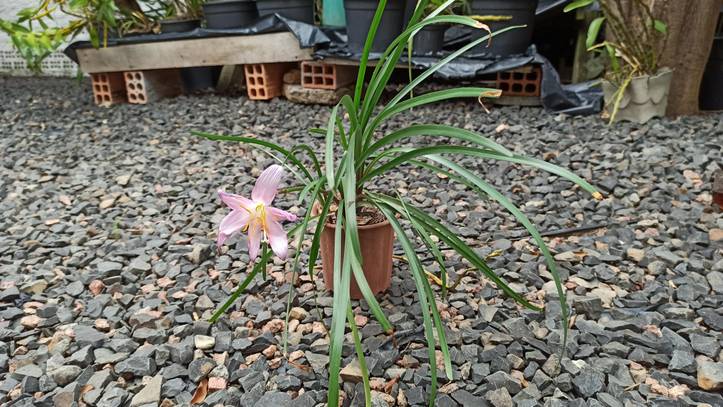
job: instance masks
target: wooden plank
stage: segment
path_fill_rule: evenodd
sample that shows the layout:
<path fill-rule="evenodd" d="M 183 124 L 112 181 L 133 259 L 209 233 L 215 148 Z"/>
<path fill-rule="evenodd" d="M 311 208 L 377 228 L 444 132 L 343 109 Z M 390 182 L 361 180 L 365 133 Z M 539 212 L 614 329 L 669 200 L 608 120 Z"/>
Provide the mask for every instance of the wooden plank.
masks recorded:
<path fill-rule="evenodd" d="M 89 48 L 76 50 L 81 69 L 87 73 L 128 71 L 224 65 L 237 65 L 261 63 L 292 62 L 312 59 L 312 49 L 302 49 L 293 34 L 286 32 L 245 36 L 235 36 L 122 45 L 99 49 Z"/>

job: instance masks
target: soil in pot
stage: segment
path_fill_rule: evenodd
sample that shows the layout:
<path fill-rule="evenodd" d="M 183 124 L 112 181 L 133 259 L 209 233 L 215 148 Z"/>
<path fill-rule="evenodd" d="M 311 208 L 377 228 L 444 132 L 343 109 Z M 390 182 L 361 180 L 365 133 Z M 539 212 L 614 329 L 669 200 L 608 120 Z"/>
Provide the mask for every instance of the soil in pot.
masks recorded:
<path fill-rule="evenodd" d="M 161 33 L 178 33 L 191 31 L 195 29 L 200 27 L 200 19 L 165 19 L 160 21 Z"/>
<path fill-rule="evenodd" d="M 369 28 L 379 2 L 375 0 L 345 0 L 344 2 L 347 24 L 347 32 L 349 49 L 353 52 L 362 52 Z M 388 0 L 387 4 L 385 9 L 372 46 L 372 52 L 383 52 L 388 46 L 402 31 L 404 24 L 405 4 L 405 0 Z"/>
<path fill-rule="evenodd" d="M 310 24 L 314 24 L 314 0 L 256 0 L 257 6 L 260 16 L 270 15 L 275 13 L 289 19 L 299 21 Z"/>
<path fill-rule="evenodd" d="M 258 12 L 256 6 L 256 2 L 252 0 L 213 0 L 203 4 L 203 9 L 207 28 L 212 29 L 226 29 L 237 28 L 252 24 L 258 19 Z"/>
<path fill-rule="evenodd" d="M 425 27 L 414 36 L 413 48 L 412 50 L 414 55 L 433 55 L 442 51 L 444 44 L 444 36 L 445 32 L 449 26 L 442 24 L 433 24 Z"/>
<path fill-rule="evenodd" d="M 493 33 L 504 28 L 515 25 L 526 25 L 526 27 L 506 32 L 492 38 L 491 44 L 487 48 L 487 42 L 482 43 L 475 47 L 469 52 L 478 53 L 485 53 L 502 56 L 524 53 L 531 43 L 534 29 L 535 11 L 537 7 L 538 0 L 471 0 L 471 10 L 473 15 L 511 16 L 512 20 L 495 22 L 485 22 Z M 472 36 L 473 40 L 480 38 L 488 34 L 485 30 L 475 30 Z"/>
<path fill-rule="evenodd" d="M 667 68 L 661 68 L 654 76 L 644 75 L 633 78 L 625 90 L 614 119 L 616 121 L 626 120 L 642 124 L 654 117 L 664 117 L 666 112 L 669 90 L 673 72 Z M 604 79 L 602 84 L 606 109 L 611 115 L 614 107 L 614 99 L 618 89 L 616 85 Z"/>
<path fill-rule="evenodd" d="M 394 236 L 393 228 L 380 212 L 364 213 L 360 209 L 358 230 L 361 248 L 363 272 L 373 294 L 378 294 L 388 289 L 391 284 L 391 276 L 393 267 L 392 256 L 393 252 Z M 333 290 L 334 242 L 335 226 L 333 214 L 331 214 L 322 233 L 320 245 L 325 285 L 328 290 Z M 353 276 L 351 280 L 350 293 L 352 299 L 362 299 L 363 296 Z"/>

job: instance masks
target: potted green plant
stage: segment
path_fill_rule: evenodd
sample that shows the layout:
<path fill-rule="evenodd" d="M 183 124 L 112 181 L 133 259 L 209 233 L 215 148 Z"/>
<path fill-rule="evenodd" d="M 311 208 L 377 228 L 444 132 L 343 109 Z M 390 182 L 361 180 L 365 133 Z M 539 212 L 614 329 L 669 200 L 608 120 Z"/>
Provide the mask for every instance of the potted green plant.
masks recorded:
<path fill-rule="evenodd" d="M 412 166 L 446 175 L 449 179 L 499 203 L 521 222 L 539 246 L 556 286 L 561 305 L 562 322 L 559 328 L 566 339 L 568 311 L 561 280 L 552 256 L 534 225 L 510 200 L 477 175 L 457 163 L 453 156 L 468 156 L 489 160 L 500 160 L 535 167 L 572 181 L 598 199 L 603 197 L 593 186 L 569 171 L 546 162 L 518 155 L 480 134 L 451 126 L 435 124 L 416 124 L 386 132 L 381 125 L 389 118 L 418 106 L 461 97 L 481 98 L 499 96 L 499 90 L 475 87 L 449 89 L 411 96 L 413 90 L 443 66 L 493 35 L 502 34 L 505 30 L 484 36 L 445 57 L 410 82 L 384 105 L 379 105 L 385 87 L 414 33 L 431 24 L 459 24 L 485 30 L 485 25 L 469 17 L 452 15 L 422 16 L 429 0 L 421 0 L 404 31 L 387 47 L 365 86 L 368 59 L 387 1 L 380 0 L 365 43 L 353 96 L 345 96 L 332 110 L 325 128 L 310 130 L 324 137 L 323 153 L 319 157 L 310 145 L 298 145 L 290 149 L 259 138 L 195 133 L 211 140 L 239 142 L 263 149 L 281 163 L 264 170 L 249 198 L 221 192 L 221 199 L 232 210 L 219 225 L 219 245 L 239 230 L 249 233 L 249 255 L 256 263 L 247 276 L 211 318 L 212 323 L 223 315 L 257 275 L 265 273 L 267 264 L 273 253 L 286 258 L 288 241 L 281 221 L 298 222 L 288 233 L 298 248 L 292 260 L 294 275 L 300 271 L 301 243 L 310 238 L 308 272 L 314 278 L 314 268 L 324 241 L 333 243 L 322 254 L 327 285 L 333 288 L 333 309 L 330 334 L 328 406 L 339 406 L 339 385 L 343 343 L 348 325 L 362 374 L 367 406 L 371 404 L 369 377 L 351 303 L 351 283 L 356 283 L 371 312 L 386 332 L 393 335 L 394 330 L 375 297 L 368 265 L 373 262 L 388 264 L 393 247 L 392 232 L 403 251 L 416 287 L 423 318 L 425 336 L 428 346 L 431 380 L 430 404 L 434 403 L 438 384 L 436 346 L 441 350 L 445 375 L 452 379 L 452 368 L 443 322 L 437 308 L 435 295 L 415 247 L 417 239 L 440 266 L 439 274 L 432 276 L 440 281 L 442 300 L 446 297 L 447 273 L 441 245 L 452 250 L 498 286 L 508 296 L 533 311 L 542 309 L 516 292 L 488 266 L 483 258 L 448 227 L 394 191 L 382 192 L 372 187 L 387 174 Z M 271 206 L 285 169 L 294 176 L 293 191 L 299 191 L 299 201 L 306 204 L 307 211 L 301 218 Z M 368 225 L 378 226 L 386 236 L 383 250 L 371 252 L 361 230 Z M 425 136 L 436 137 L 437 144 L 407 147 Z M 294 294 L 291 289 L 288 304 Z M 383 262 L 374 258 L 384 256 Z"/>
<path fill-rule="evenodd" d="M 469 7 L 469 13 L 474 16 L 482 17 L 482 21 L 488 24 L 493 32 L 500 30 L 513 25 L 520 25 L 524 27 L 496 38 L 489 44 L 482 44 L 475 48 L 475 52 L 483 52 L 493 55 L 505 56 L 513 54 L 524 53 L 531 44 L 534 28 L 535 12 L 539 0 L 470 0 Z"/>
<path fill-rule="evenodd" d="M 161 0 L 164 8 L 166 17 L 160 21 L 160 29 L 161 33 L 177 33 L 191 31 L 199 27 L 201 22 L 202 12 L 202 7 L 205 0 Z"/>
<path fill-rule="evenodd" d="M 667 37 L 667 26 L 663 21 L 656 19 L 648 3 L 643 0 L 631 0 L 629 4 L 630 10 L 623 10 L 620 1 L 600 0 L 598 3 L 602 11 L 602 16 L 595 18 L 589 25 L 586 41 L 586 45 L 590 51 L 603 53 L 608 58 L 608 64 L 602 83 L 606 110 L 610 117 L 610 123 L 619 120 L 627 120 L 643 124 L 653 117 L 665 116 L 672 72 L 669 68 L 659 66 L 659 61 L 663 51 Z M 567 12 L 591 5 L 596 0 L 577 0 L 564 8 Z M 604 24 L 607 31 L 606 39 L 601 42 L 595 43 Z"/>
<path fill-rule="evenodd" d="M 0 20 L 0 30 L 4 31 L 11 39 L 14 46 L 27 62 L 29 68 L 40 71 L 40 65 L 45 58 L 63 44 L 84 32 L 88 32 L 91 43 L 95 47 L 105 46 L 111 31 L 117 27 L 119 9 L 113 0 L 79 0 L 71 2 L 60 0 L 50 0 L 40 2 L 39 6 L 26 8 L 19 12 L 15 21 Z M 57 12 L 63 13 L 71 17 L 70 21 L 63 25 L 59 26 L 54 23 L 53 15 Z"/>
<path fill-rule="evenodd" d="M 303 22 L 310 24 L 314 24 L 314 0 L 255 0 L 261 17 L 268 15 L 277 14 L 290 19 Z"/>

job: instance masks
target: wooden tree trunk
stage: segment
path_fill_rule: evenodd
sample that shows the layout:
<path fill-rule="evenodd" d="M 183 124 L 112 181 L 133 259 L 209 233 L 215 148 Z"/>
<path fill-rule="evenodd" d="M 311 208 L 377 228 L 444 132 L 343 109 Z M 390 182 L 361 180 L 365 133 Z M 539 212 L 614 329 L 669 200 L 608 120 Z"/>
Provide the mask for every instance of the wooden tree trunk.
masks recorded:
<path fill-rule="evenodd" d="M 716 25 L 723 0 L 651 0 L 653 11 L 656 16 L 667 24 L 669 34 L 665 50 L 661 58 L 660 65 L 669 67 L 674 70 L 669 97 L 667 112 L 667 116 L 690 115 L 699 113 L 699 92 L 702 79 L 712 46 Z"/>

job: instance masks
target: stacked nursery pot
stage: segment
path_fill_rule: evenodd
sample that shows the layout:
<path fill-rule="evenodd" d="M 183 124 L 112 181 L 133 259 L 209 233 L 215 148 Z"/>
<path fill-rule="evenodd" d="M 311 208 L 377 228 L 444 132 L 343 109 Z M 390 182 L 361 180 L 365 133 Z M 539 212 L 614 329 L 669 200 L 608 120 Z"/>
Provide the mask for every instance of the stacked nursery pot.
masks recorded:
<path fill-rule="evenodd" d="M 206 27 L 210 29 L 227 29 L 238 28 L 252 24 L 258 19 L 258 13 L 256 3 L 252 0 L 211 0 L 203 5 L 203 9 L 206 21 Z"/>
<path fill-rule="evenodd" d="M 289 19 L 302 22 L 309 24 L 314 24 L 314 0 L 256 0 L 257 6 L 260 16 L 276 14 Z"/>
<path fill-rule="evenodd" d="M 344 0 L 344 4 L 347 24 L 347 29 L 348 43 L 350 51 L 360 54 L 363 49 L 369 29 L 378 5 L 378 0 Z M 405 0 L 388 0 L 387 4 L 377 31 L 371 50 L 377 53 L 383 52 L 387 47 L 402 31 L 404 25 L 405 7 Z"/>
<path fill-rule="evenodd" d="M 442 51 L 444 44 L 444 36 L 445 32 L 450 26 L 446 24 L 432 24 L 425 27 L 415 34 L 412 50 L 414 55 L 420 56 L 437 54 L 438 52 Z"/>
<path fill-rule="evenodd" d="M 190 93 L 214 87 L 217 78 L 220 71 L 219 67 L 192 67 L 190 68 L 181 68 L 180 71 L 185 91 Z M 161 21 L 161 33 L 165 34 L 172 33 L 182 33 L 192 31 L 200 27 L 200 19 L 169 19 Z"/>
<path fill-rule="evenodd" d="M 474 48 L 475 52 L 482 52 L 498 56 L 503 56 L 524 53 L 531 44 L 534 28 L 535 12 L 539 0 L 471 0 L 470 4 L 472 15 L 512 17 L 511 19 L 502 21 L 485 21 L 493 33 L 504 28 L 515 25 L 526 25 L 526 27 L 506 32 L 494 37 L 488 47 L 486 41 Z M 477 39 L 487 34 L 484 30 L 476 30 L 473 35 L 473 39 Z"/>

